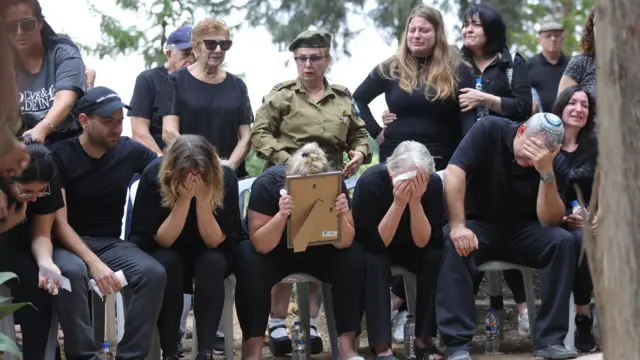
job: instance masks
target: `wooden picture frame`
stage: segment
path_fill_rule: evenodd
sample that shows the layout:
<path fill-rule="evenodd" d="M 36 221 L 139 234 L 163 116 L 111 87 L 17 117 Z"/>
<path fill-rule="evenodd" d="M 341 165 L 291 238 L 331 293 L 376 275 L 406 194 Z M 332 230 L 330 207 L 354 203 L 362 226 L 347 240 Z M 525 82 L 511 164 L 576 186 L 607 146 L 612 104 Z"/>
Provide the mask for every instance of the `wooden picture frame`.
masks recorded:
<path fill-rule="evenodd" d="M 287 176 L 285 186 L 288 194 L 293 198 L 294 208 L 287 221 L 287 247 L 297 252 L 305 251 L 308 246 L 313 246 L 330 244 L 340 240 L 342 235 L 342 214 L 337 214 L 335 210 L 336 199 L 343 189 L 343 173 L 338 171 L 304 176 Z"/>

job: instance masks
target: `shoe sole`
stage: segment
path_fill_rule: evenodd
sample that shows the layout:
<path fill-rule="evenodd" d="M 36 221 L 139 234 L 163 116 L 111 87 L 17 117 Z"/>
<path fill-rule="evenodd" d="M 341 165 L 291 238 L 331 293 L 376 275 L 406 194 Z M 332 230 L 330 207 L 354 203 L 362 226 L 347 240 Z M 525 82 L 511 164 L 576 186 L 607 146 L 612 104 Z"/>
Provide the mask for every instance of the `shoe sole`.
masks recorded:
<path fill-rule="evenodd" d="M 287 354 L 290 354 L 292 351 L 292 346 L 291 341 L 288 337 L 284 337 L 278 338 L 269 337 L 269 347 L 271 354 L 275 357 L 283 357 Z"/>

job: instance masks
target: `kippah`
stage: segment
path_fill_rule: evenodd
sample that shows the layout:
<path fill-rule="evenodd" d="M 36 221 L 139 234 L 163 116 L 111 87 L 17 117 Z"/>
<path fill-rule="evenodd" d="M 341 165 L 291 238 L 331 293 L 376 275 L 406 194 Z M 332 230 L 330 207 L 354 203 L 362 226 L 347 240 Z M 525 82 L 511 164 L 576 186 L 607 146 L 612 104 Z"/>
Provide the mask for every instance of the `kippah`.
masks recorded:
<path fill-rule="evenodd" d="M 554 114 L 550 113 L 536 113 L 531 119 L 538 123 L 540 126 L 549 132 L 556 135 L 563 135 L 564 131 L 563 122 L 559 117 Z"/>

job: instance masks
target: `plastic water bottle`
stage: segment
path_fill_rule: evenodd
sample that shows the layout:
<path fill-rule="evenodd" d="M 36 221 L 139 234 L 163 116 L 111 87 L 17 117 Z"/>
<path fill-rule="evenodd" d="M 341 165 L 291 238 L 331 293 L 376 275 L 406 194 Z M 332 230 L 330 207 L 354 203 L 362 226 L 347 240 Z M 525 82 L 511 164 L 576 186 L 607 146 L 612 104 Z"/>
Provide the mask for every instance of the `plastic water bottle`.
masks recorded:
<path fill-rule="evenodd" d="M 409 359 L 416 359 L 415 348 L 415 323 L 414 319 L 412 315 L 407 315 L 407 319 L 404 328 L 404 352 L 405 356 Z"/>
<path fill-rule="evenodd" d="M 499 332 L 498 317 L 493 308 L 490 308 L 485 318 L 485 354 L 499 354 Z"/>
<path fill-rule="evenodd" d="M 489 112 L 487 108 L 483 106 L 479 106 L 476 108 L 477 118 L 480 119 L 489 115 Z M 479 91 L 483 91 L 482 77 L 478 76 L 480 77 L 476 77 L 476 80 L 475 89 Z"/>
<path fill-rule="evenodd" d="M 306 360 L 306 335 L 304 330 L 300 321 L 296 321 L 293 328 L 291 332 L 292 348 L 291 360 Z"/>
<path fill-rule="evenodd" d="M 587 217 L 589 214 L 588 210 L 585 208 L 584 210 L 577 200 L 575 200 L 571 202 L 572 209 L 572 213 L 580 215 L 584 217 Z"/>
<path fill-rule="evenodd" d="M 113 354 L 111 350 L 110 345 L 109 343 L 103 343 L 103 344 L 99 353 L 98 359 L 101 360 L 113 360 L 114 358 Z"/>

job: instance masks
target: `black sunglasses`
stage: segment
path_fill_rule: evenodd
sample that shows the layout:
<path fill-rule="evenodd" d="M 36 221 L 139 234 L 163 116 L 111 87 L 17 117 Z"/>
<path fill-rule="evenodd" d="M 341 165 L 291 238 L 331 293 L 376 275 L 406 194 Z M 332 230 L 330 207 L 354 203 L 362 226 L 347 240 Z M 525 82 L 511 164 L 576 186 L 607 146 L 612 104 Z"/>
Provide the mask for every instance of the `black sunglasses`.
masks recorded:
<path fill-rule="evenodd" d="M 215 51 L 219 45 L 222 51 L 226 51 L 229 50 L 232 45 L 232 41 L 230 40 L 224 40 L 220 41 L 216 40 L 203 40 L 203 42 L 207 50 L 211 51 Z"/>
<path fill-rule="evenodd" d="M 20 21 L 14 22 L 5 22 L 4 26 L 7 32 L 11 34 L 16 34 L 19 28 L 23 32 L 28 32 L 33 31 L 36 27 L 37 23 L 37 19 L 33 18 L 27 18 L 29 19 L 24 19 Z"/>

